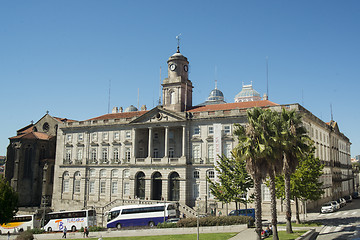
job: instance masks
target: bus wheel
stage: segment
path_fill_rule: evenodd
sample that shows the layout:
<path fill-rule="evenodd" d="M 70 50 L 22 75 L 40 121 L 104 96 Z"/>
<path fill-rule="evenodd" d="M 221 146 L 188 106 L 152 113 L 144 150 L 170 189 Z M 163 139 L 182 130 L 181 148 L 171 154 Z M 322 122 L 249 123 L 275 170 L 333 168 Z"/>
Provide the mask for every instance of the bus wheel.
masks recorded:
<path fill-rule="evenodd" d="M 76 230 L 76 226 L 72 226 L 71 229 L 72 232 L 75 232 Z"/>
<path fill-rule="evenodd" d="M 116 226 L 117 229 L 121 229 L 122 227 L 120 223 L 119 222 Z"/>
<path fill-rule="evenodd" d="M 52 232 L 52 228 L 50 226 L 47 230 L 48 232 Z"/>
<path fill-rule="evenodd" d="M 151 227 L 151 228 L 155 226 L 155 223 L 151 221 L 149 223 L 149 227 Z"/>

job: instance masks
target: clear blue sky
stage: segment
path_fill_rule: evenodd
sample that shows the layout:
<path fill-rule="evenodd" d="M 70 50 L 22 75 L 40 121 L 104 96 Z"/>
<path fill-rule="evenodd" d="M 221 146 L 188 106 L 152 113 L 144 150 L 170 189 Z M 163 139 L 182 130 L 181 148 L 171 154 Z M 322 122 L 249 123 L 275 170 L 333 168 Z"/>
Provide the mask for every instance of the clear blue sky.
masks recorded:
<path fill-rule="evenodd" d="M 146 104 L 149 109 L 155 106 L 159 95 L 159 67 L 163 69 L 162 80 L 167 76 L 167 60 L 176 50 L 177 42 L 175 36 L 181 33 L 181 51 L 190 61 L 190 79 L 194 84 L 193 101 L 194 105 L 203 102 L 214 87 L 214 79 L 218 79 L 218 88 L 224 92 L 226 102 L 233 102 L 234 97 L 241 89 L 242 83 L 248 84 L 252 81 L 254 87 L 261 95 L 266 92 L 266 57 L 268 57 L 269 75 L 269 100 L 281 104 L 300 103 L 326 123 L 331 118 L 330 104 L 332 104 L 334 120 L 338 122 L 340 129 L 352 142 L 351 156 L 360 154 L 359 103 L 360 76 L 360 1 L 355 0 L 339 1 L 324 0 L 280 1 L 241 1 L 186 1 L 65 0 L 9 1 L 1 0 L 0 5 L 0 62 L 1 104 L 0 155 L 5 155 L 9 137 L 16 135 L 17 130 L 42 117 L 48 110 L 52 116 L 64 117 L 77 120 L 84 120 L 108 113 L 109 85 L 111 80 L 110 105 L 126 107 L 132 104 L 137 106 L 138 92 L 140 105 Z"/>

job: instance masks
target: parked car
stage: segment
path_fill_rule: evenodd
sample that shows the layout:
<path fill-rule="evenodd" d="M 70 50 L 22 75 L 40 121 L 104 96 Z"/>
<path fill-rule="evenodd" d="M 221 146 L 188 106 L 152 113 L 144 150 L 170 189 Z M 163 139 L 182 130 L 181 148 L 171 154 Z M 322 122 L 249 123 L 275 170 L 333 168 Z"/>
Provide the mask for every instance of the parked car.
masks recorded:
<path fill-rule="evenodd" d="M 334 206 L 334 210 L 336 210 L 340 209 L 340 204 L 336 201 L 331 201 L 330 203 Z"/>
<path fill-rule="evenodd" d="M 179 218 L 170 218 L 165 221 L 168 223 L 176 223 L 181 219 Z"/>
<path fill-rule="evenodd" d="M 344 199 L 345 199 L 347 203 L 350 202 L 352 202 L 352 197 L 349 195 L 345 196 L 344 195 Z"/>
<path fill-rule="evenodd" d="M 344 198 L 340 198 L 341 204 L 339 205 L 344 206 L 346 205 L 346 200 Z"/>
<path fill-rule="evenodd" d="M 251 216 L 254 220 L 255 218 L 255 209 L 253 208 L 248 208 L 250 209 L 246 209 L 234 210 L 229 213 L 229 216 L 241 216 L 239 215 L 246 216 Z"/>
<path fill-rule="evenodd" d="M 352 197 L 353 199 L 357 199 L 359 196 L 358 192 L 353 192 Z"/>
<path fill-rule="evenodd" d="M 334 212 L 335 210 L 335 209 L 334 205 L 329 202 L 324 204 L 323 204 L 321 208 L 321 213 L 325 213 Z"/>

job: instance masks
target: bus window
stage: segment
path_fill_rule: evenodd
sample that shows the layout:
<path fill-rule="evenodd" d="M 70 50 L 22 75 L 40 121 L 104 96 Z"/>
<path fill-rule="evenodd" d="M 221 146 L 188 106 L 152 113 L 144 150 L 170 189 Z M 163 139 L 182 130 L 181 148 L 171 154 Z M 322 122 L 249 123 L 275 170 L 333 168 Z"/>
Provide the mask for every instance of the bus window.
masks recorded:
<path fill-rule="evenodd" d="M 115 218 L 119 216 L 120 212 L 120 210 L 115 210 L 117 211 L 113 211 L 109 213 L 108 217 L 108 221 L 110 221 Z"/>

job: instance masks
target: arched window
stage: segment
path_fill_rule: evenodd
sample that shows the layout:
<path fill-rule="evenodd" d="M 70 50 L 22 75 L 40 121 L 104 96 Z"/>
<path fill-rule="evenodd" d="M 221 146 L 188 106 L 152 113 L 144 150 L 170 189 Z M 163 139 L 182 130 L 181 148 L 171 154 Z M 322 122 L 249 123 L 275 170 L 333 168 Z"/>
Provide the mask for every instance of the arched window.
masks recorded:
<path fill-rule="evenodd" d="M 169 176 L 169 200 L 172 201 L 179 201 L 180 197 L 180 183 L 179 178 L 180 180 L 179 174 L 176 172 L 172 172 Z"/>
<path fill-rule="evenodd" d="M 69 192 L 70 188 L 69 190 L 69 182 L 70 184 L 69 179 L 70 181 L 69 173 L 70 172 L 66 171 L 63 173 L 62 182 L 62 193 L 63 193 Z"/>
<path fill-rule="evenodd" d="M 151 199 L 154 200 L 161 200 L 162 194 L 162 174 L 161 176 L 160 172 L 155 172 L 152 176 L 152 188 Z"/>
<path fill-rule="evenodd" d="M 75 171 L 74 178 L 73 193 L 80 193 L 80 187 L 81 179 L 81 175 L 79 171 L 77 171 L 76 173 Z"/>
<path fill-rule="evenodd" d="M 135 187 L 136 197 L 141 198 L 139 199 L 144 199 L 145 197 L 145 174 L 142 172 L 138 172 L 136 175 L 136 183 Z"/>

